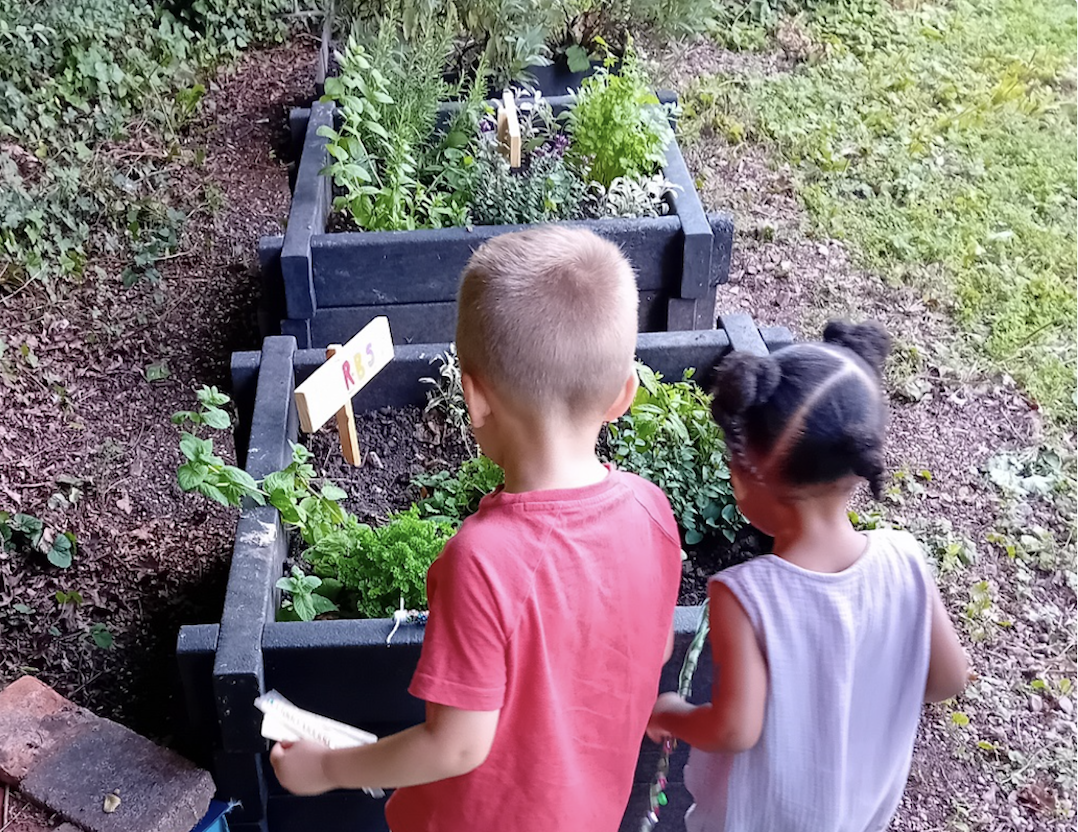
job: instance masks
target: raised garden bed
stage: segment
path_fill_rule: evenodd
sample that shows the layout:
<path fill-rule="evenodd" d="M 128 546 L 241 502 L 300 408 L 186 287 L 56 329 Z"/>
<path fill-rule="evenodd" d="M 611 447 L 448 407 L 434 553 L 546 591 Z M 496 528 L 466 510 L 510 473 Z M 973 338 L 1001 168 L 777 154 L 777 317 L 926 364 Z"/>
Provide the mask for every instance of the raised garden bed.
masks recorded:
<path fill-rule="evenodd" d="M 308 622 L 276 622 L 280 598 L 276 586 L 289 553 L 289 536 L 273 507 L 248 507 L 241 512 L 221 625 L 184 626 L 179 635 L 178 654 L 192 741 L 212 763 L 221 798 L 243 801 L 230 818 L 230 827 L 241 832 L 305 832 L 309 830 L 384 830 L 383 803 L 358 792 L 340 792 L 315 799 L 297 798 L 282 792 L 272 777 L 253 699 L 273 687 L 302 706 L 383 735 L 423 719 L 423 704 L 406 693 L 419 654 L 423 632 L 419 626 L 403 626 L 388 647 L 385 640 L 393 626 L 390 619 L 319 620 Z M 292 337 L 274 337 L 265 340 L 262 351 L 232 356 L 233 393 L 240 413 L 237 447 L 247 449 L 241 464 L 256 480 L 284 467 L 291 455 L 289 441 L 297 440 L 298 422 L 291 392 L 324 360 L 323 350 L 298 350 Z M 642 334 L 638 342 L 638 358 L 669 378 L 678 378 L 686 367 L 708 367 L 730 348 L 760 351 L 790 342 L 789 332 L 781 328 L 758 331 L 746 315 L 721 318 L 722 329 L 704 332 Z M 446 351 L 448 344 L 400 346 L 392 363 L 353 402 L 359 412 L 422 405 L 429 387 L 420 381 L 432 373 L 431 360 Z M 643 742 L 633 794 L 622 829 L 636 830 L 659 751 L 647 741 Z M 675 655 L 664 671 L 663 687 L 674 687 L 681 660 L 699 620 L 698 606 L 678 607 Z M 685 751 L 674 759 L 670 795 L 675 807 L 685 802 L 680 773 Z M 710 687 L 710 669 L 705 657 L 697 674 L 696 691 L 706 698 Z M 672 807 L 665 822 L 677 829 L 679 811 Z"/>
<path fill-rule="evenodd" d="M 304 136 L 286 235 L 262 238 L 259 249 L 263 287 L 262 333 L 292 335 L 301 349 L 342 342 L 376 316 L 389 314 L 395 335 L 400 341 L 422 343 L 453 339 L 456 318 L 455 299 L 460 275 L 471 253 L 487 239 L 523 228 L 514 224 L 400 231 L 327 231 L 333 200 L 333 181 L 320 173 L 330 160 L 326 140 L 318 128 L 334 126 L 334 105 L 319 103 L 292 114 L 293 137 Z M 646 332 L 712 329 L 717 286 L 727 280 L 733 236 L 732 218 L 724 214 L 705 215 L 676 140 L 667 147 L 664 175 L 678 189 L 667 198 L 671 211 L 666 216 L 569 221 L 565 224 L 588 228 L 619 245 L 636 270 L 640 295 L 640 330 Z M 565 97 L 548 99 L 557 113 L 572 102 Z"/>

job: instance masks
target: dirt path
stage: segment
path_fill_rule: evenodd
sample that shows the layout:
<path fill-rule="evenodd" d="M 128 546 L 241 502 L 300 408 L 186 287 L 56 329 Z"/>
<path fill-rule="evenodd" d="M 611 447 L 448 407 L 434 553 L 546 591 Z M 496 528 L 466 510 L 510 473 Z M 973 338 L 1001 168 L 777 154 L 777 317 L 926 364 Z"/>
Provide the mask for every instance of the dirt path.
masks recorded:
<path fill-rule="evenodd" d="M 1045 431 L 1040 415 L 1008 379 L 988 378 L 962 362 L 948 309 L 925 287 L 896 287 L 857 267 L 843 242 L 812 236 L 810 221 L 797 198 L 792 173 L 764 147 L 749 143 L 733 144 L 705 129 L 684 151 L 707 209 L 732 212 L 737 228 L 729 284 L 719 290 L 718 311 L 747 311 L 763 324 L 783 324 L 802 337 L 817 337 L 829 317 L 877 318 L 896 336 L 896 353 L 889 369 L 892 423 L 887 457 L 892 470 L 902 473 L 882 510 L 886 516 L 914 527 L 929 549 L 946 558 L 947 547 L 976 546 L 976 560 L 940 576 L 941 587 L 979 678 L 957 701 L 926 708 L 908 789 L 893 830 L 1061 830 L 1073 827 L 1075 731 L 1069 685 L 1075 676 L 1074 615 L 1073 564 L 1033 568 L 985 541 L 1015 506 L 1002 498 L 983 472 L 991 459 L 1002 453 L 1017 454 L 1042 442 Z M 696 79 L 715 74 L 767 74 L 796 71 L 796 62 L 781 49 L 762 54 L 730 52 L 702 39 L 650 49 L 661 79 L 684 95 Z M 1067 538 L 1058 507 L 1046 500 L 1020 500 L 1026 526 L 1044 526 Z"/>
<path fill-rule="evenodd" d="M 286 113 L 312 94 L 313 47 L 308 39 L 248 55 L 233 69 L 220 73 L 203 103 L 199 120 L 188 128 L 169 173 L 177 189 L 195 197 L 202 206 L 190 217 L 178 252 L 160 264 L 161 284 L 124 289 L 108 257 L 93 258 L 106 272 L 76 285 L 33 287 L 5 300 L 0 308 L 7 351 L 0 360 L 0 389 L 6 404 L 0 428 L 0 508 L 38 516 L 56 531 L 73 531 L 79 543 L 72 568 L 63 570 L 14 554 L 0 561 L 0 686 L 30 671 L 76 702 L 155 738 L 168 739 L 176 632 L 180 624 L 218 621 L 235 519 L 233 513 L 182 495 L 175 484 L 178 433 L 168 420 L 175 410 L 191 408 L 194 388 L 202 384 L 227 385 L 228 358 L 233 350 L 257 347 L 255 246 L 260 235 L 280 232 L 288 205 Z M 95 645 L 88 629 L 102 624 L 115 640 L 111 650 Z M 148 382 L 145 368 L 167 362 L 166 379 Z M 57 591 L 80 593 L 81 603 L 58 604 Z M 142 152 L 164 152 L 142 137 Z"/>

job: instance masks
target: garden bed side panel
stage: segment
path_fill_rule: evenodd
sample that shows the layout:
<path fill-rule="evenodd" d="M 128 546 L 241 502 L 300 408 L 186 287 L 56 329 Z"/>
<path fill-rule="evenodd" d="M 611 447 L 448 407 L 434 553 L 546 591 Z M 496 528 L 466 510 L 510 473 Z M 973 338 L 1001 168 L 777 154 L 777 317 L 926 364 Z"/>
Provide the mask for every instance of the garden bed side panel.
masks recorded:
<path fill-rule="evenodd" d="M 288 543 L 275 509 L 248 506 L 241 512 L 222 622 L 215 634 L 202 627 L 181 630 L 179 653 L 188 710 L 201 735 L 215 741 L 214 770 L 220 798 L 243 800 L 243 807 L 229 822 L 238 832 L 298 832 L 309 829 L 312 812 L 340 822 L 323 829 L 354 829 L 357 817 L 382 818 L 368 797 L 342 793 L 300 803 L 280 791 L 269 769 L 253 698 L 274 686 L 300 705 L 383 734 L 422 719 L 422 703 L 406 694 L 422 641 L 422 629 L 406 625 L 386 644 L 393 623 L 389 619 L 279 623 L 273 620 L 280 599 L 274 583 L 281 576 Z M 324 361 L 323 350 L 296 351 L 293 338 L 267 338 L 260 353 L 238 353 L 233 356 L 233 376 L 242 414 L 250 401 L 250 437 L 246 457 L 246 469 L 257 478 L 286 464 L 297 429 L 292 391 Z M 783 328 L 758 331 L 746 315 L 723 316 L 724 330 L 640 334 L 637 356 L 667 377 L 678 378 L 689 365 L 705 371 L 732 345 L 759 352 L 790 342 L 790 333 Z M 423 404 L 427 386 L 419 380 L 435 373 L 430 361 L 448 349 L 449 344 L 400 345 L 391 366 L 374 379 L 353 402 L 360 410 Z M 680 661 L 697 626 L 699 608 L 678 608 L 674 660 L 664 669 L 663 688 L 674 688 Z M 643 744 L 625 830 L 635 829 L 657 757 L 654 745 Z M 697 690 L 706 693 L 711 684 L 706 660 L 697 673 Z M 672 767 L 671 798 L 681 802 L 679 765 Z M 212 648 L 212 681 L 206 682 Z"/>
<path fill-rule="evenodd" d="M 342 329 L 356 331 L 372 318 L 399 304 L 408 307 L 394 330 L 402 340 L 427 342 L 452 338 L 453 305 L 461 271 L 475 248 L 491 237 L 517 230 L 522 226 L 487 226 L 409 231 L 325 233 L 326 224 L 332 205 L 332 182 L 320 173 L 328 162 L 327 139 L 317 134 L 320 127 L 334 124 L 334 105 L 318 103 L 293 117 L 294 131 L 307 119 L 287 229 L 278 253 L 273 237 L 262 241 L 260 248 L 267 313 L 263 318 L 263 335 L 275 332 L 295 336 L 300 347 L 324 346 L 338 339 Z M 569 222 L 588 228 L 620 245 L 636 268 L 642 301 L 641 329 L 647 331 L 712 328 L 716 286 L 727 280 L 733 227 L 728 216 L 705 216 L 691 176 L 675 139 L 668 148 L 665 174 L 677 188 L 671 197 L 672 213 L 666 217 Z M 555 110 L 564 109 L 571 101 L 565 97 L 551 100 Z"/>

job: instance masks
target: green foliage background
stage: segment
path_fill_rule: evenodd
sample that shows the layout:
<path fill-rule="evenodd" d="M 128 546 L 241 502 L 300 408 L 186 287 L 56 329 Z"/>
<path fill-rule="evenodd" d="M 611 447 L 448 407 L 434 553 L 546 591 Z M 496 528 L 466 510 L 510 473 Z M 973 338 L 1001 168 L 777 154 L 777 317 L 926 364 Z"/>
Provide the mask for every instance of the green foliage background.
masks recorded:
<path fill-rule="evenodd" d="M 185 213 L 155 196 L 165 184 L 160 163 L 121 161 L 115 146 L 143 127 L 167 139 L 175 136 L 195 113 L 206 88 L 199 82 L 205 72 L 255 41 L 280 41 L 287 30 L 281 14 L 294 8 L 291 0 L 178 0 L 150 3 L 133 0 L 11 0 L 0 5 L 0 288 L 42 276 L 80 273 L 86 265 L 91 231 L 103 230 L 94 251 L 126 257 L 144 256 L 124 278 L 129 283 L 152 270 L 154 260 L 173 248 Z"/>

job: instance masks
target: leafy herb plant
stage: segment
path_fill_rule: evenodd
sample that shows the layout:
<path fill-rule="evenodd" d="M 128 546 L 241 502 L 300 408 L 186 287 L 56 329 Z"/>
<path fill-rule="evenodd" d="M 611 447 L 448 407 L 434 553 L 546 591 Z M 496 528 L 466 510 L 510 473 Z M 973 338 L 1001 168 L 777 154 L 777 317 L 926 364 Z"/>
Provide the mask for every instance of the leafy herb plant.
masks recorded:
<path fill-rule="evenodd" d="M 680 383 L 661 382 L 662 377 L 644 365 L 638 364 L 641 386 L 628 414 L 608 427 L 612 459 L 621 469 L 636 473 L 660 487 L 667 496 L 684 534 L 686 545 L 695 545 L 709 535 L 720 533 L 731 541 L 745 522 L 735 503 L 728 465 L 725 458 L 726 446 L 722 433 L 711 417 L 709 397 L 690 380 L 692 372 L 688 371 Z"/>
<path fill-rule="evenodd" d="M 613 71 L 615 58 L 608 54 L 603 66 L 583 82 L 578 93 L 574 94 L 575 104 L 565 112 L 568 130 L 572 139 L 571 155 L 588 166 L 593 179 L 607 189 L 620 177 L 651 177 L 665 161 L 665 149 L 673 138 L 673 130 L 670 125 L 671 108 L 663 106 L 652 91 L 634 53 L 629 48 L 622 60 L 620 71 Z"/>
<path fill-rule="evenodd" d="M 277 589 L 287 592 L 291 596 L 282 604 L 282 620 L 312 621 L 319 614 L 338 611 L 337 605 L 319 592 L 323 585 L 323 580 L 317 576 L 304 574 L 299 567 L 293 566 L 290 576 L 280 578 L 276 584 Z"/>
<path fill-rule="evenodd" d="M 480 500 L 504 482 L 504 471 L 486 456 L 479 456 L 465 462 L 456 472 L 442 471 L 417 476 L 412 481 L 412 486 L 418 488 L 421 498 L 415 505 L 421 516 L 458 526 L 464 519 L 477 511 Z"/>
<path fill-rule="evenodd" d="M 305 553 L 305 558 L 312 564 L 316 577 L 339 579 L 349 601 L 360 615 L 368 617 L 390 616 L 398 608 L 402 597 L 407 608 L 426 609 L 426 572 L 453 533 L 453 528 L 446 523 L 420 517 L 418 509 L 414 508 L 392 516 L 385 524 L 375 527 L 361 523 L 350 515 L 344 525 L 321 539 Z"/>

